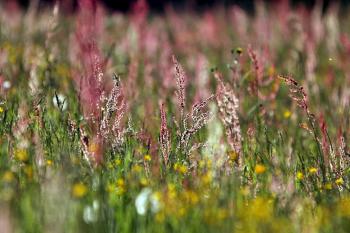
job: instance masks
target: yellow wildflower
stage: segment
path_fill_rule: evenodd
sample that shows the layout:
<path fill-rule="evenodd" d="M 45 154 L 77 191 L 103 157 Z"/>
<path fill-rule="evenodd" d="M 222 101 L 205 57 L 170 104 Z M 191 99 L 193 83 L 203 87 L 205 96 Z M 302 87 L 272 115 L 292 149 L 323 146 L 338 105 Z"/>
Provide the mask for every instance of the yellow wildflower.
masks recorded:
<path fill-rule="evenodd" d="M 193 205 L 197 204 L 199 200 L 199 198 L 197 194 L 196 192 L 195 194 L 195 192 L 191 190 L 188 190 L 184 192 L 184 197 L 186 201 Z"/>
<path fill-rule="evenodd" d="M 202 177 L 202 180 L 204 184 L 210 184 L 212 180 L 212 173 L 210 172 L 205 173 Z"/>
<path fill-rule="evenodd" d="M 140 179 L 140 184 L 143 186 L 147 186 L 149 183 L 147 179 L 143 177 Z"/>
<path fill-rule="evenodd" d="M 117 166 L 121 164 L 122 160 L 121 162 L 121 159 L 116 159 L 115 162 L 116 167 Z"/>
<path fill-rule="evenodd" d="M 341 176 L 340 178 L 336 179 L 335 183 L 340 186 L 343 185 L 344 181 Z"/>
<path fill-rule="evenodd" d="M 297 172 L 296 176 L 297 178 L 297 180 L 303 180 L 304 178 L 304 176 L 302 172 Z"/>
<path fill-rule="evenodd" d="M 72 189 L 72 195 L 77 198 L 80 198 L 86 195 L 88 190 L 86 186 L 87 185 L 85 185 L 81 183 L 78 183 L 74 184 L 74 185 Z"/>
<path fill-rule="evenodd" d="M 46 163 L 47 166 L 52 166 L 53 163 L 52 160 L 47 160 Z"/>
<path fill-rule="evenodd" d="M 333 189 L 332 188 L 332 184 L 328 182 L 329 183 L 327 183 L 324 185 L 324 189 L 329 190 Z"/>
<path fill-rule="evenodd" d="M 238 153 L 234 152 L 236 151 L 232 151 L 228 153 L 229 160 L 233 162 L 237 161 L 239 157 Z"/>
<path fill-rule="evenodd" d="M 4 110 L 0 105 L 0 113 L 4 112 Z"/>
<path fill-rule="evenodd" d="M 266 171 L 266 167 L 265 166 L 261 164 L 257 164 L 255 167 L 255 173 L 258 174 L 262 174 Z"/>
<path fill-rule="evenodd" d="M 141 172 L 142 171 L 142 167 L 137 164 L 135 164 L 132 168 L 133 171 L 137 173 Z"/>
<path fill-rule="evenodd" d="M 316 174 L 318 170 L 316 169 L 318 168 L 312 167 L 310 168 L 309 169 L 309 173 L 312 174 Z"/>
<path fill-rule="evenodd" d="M 19 149 L 15 151 L 15 157 L 19 160 L 23 162 L 26 162 L 29 158 L 27 151 L 24 149 Z"/>
<path fill-rule="evenodd" d="M 10 171 L 6 171 L 3 175 L 2 179 L 4 180 L 2 181 L 8 182 L 8 183 L 12 181 L 13 181 L 14 177 L 14 174 Z"/>
<path fill-rule="evenodd" d="M 148 154 L 144 156 L 144 160 L 148 162 L 151 161 L 151 156 Z"/>
<path fill-rule="evenodd" d="M 177 194 L 175 185 L 171 183 L 169 183 L 167 189 L 168 187 L 168 195 L 170 199 L 171 197 L 171 199 L 176 197 Z"/>
<path fill-rule="evenodd" d="M 179 163 L 175 163 L 174 168 L 174 170 L 180 173 L 185 174 L 187 171 L 187 167 L 184 165 Z"/>
<path fill-rule="evenodd" d="M 125 193 L 126 190 L 125 185 L 125 181 L 121 178 L 119 178 L 116 183 L 117 183 L 117 194 L 119 195 L 123 195 L 121 194 Z"/>
<path fill-rule="evenodd" d="M 291 113 L 289 110 L 287 110 L 283 112 L 285 113 L 283 114 L 284 118 L 288 119 L 289 117 L 290 119 Z"/>

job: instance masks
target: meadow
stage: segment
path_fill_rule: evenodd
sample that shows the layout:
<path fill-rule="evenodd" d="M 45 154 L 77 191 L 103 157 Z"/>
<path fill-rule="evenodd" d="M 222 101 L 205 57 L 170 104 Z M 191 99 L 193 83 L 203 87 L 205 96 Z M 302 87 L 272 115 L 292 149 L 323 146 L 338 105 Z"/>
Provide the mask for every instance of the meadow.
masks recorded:
<path fill-rule="evenodd" d="M 288 1 L 276 1 L 270 4 L 257 0 L 254 12 L 247 12 L 237 6 L 219 6 L 201 11 L 181 10 L 168 6 L 163 13 L 152 13 L 145 0 L 138 0 L 128 13 L 111 12 L 94 0 L 80 0 L 76 13 L 65 13 L 60 5 L 39 9 L 34 0 L 25 10 L 18 7 L 14 1 L 0 2 L 0 231 L 5 233 L 111 232 L 155 233 L 160 232 L 284 232 L 336 232 L 350 232 L 350 137 L 350 52 L 349 9 L 333 2 L 325 9 L 319 2 L 310 8 L 303 5 L 290 5 Z"/>

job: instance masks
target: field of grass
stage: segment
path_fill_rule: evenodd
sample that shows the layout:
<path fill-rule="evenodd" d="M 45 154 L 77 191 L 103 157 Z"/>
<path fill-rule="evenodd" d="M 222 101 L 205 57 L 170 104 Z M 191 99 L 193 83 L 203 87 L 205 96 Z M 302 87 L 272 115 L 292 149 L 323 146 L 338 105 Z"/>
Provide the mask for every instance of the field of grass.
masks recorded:
<path fill-rule="evenodd" d="M 302 5 L 291 7 L 287 1 L 277 1 L 270 5 L 257 1 L 254 12 L 250 14 L 236 6 L 215 8 L 201 12 L 177 10 L 169 6 L 162 14 L 151 13 L 145 1 L 139 0 L 128 14 L 112 13 L 90 0 L 79 0 L 79 11 L 72 14 L 64 13 L 59 5 L 45 9 L 36 7 L 34 0 L 26 11 L 18 8 L 13 1 L 0 2 L 0 232 L 30 232 L 34 233 L 89 232 L 204 232 L 304 232 L 350 232 L 350 52 L 349 9 L 333 3 L 324 10 L 319 3 L 310 9 Z"/>

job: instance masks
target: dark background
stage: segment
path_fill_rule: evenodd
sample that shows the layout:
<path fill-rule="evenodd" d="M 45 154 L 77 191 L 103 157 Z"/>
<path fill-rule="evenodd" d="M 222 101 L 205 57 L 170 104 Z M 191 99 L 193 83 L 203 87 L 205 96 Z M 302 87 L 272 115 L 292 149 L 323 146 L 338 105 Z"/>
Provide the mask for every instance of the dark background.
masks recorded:
<path fill-rule="evenodd" d="M 216 5 L 226 6 L 233 5 L 237 5 L 246 10 L 250 12 L 254 11 L 254 0 L 186 0 L 147 0 L 148 4 L 151 10 L 155 12 L 162 13 L 167 5 L 171 5 L 177 9 L 183 9 L 204 10 L 212 7 Z M 133 4 L 136 0 L 96 0 L 102 3 L 111 11 L 128 12 Z M 301 4 L 306 6 L 306 7 L 310 8 L 317 2 L 323 2 L 324 10 L 328 7 L 331 2 L 339 2 L 343 5 L 347 6 L 350 2 L 350 0 L 341 0 L 337 1 L 327 0 L 320 1 L 314 0 L 308 0 L 304 1 L 298 0 L 292 0 L 288 2 L 293 6 L 297 6 Z M 61 2 L 65 2 L 68 10 L 73 11 L 77 9 L 77 0 L 58 0 Z M 44 7 L 55 2 L 55 0 L 40 0 L 40 6 Z M 29 4 L 30 0 L 17 0 L 23 8 L 27 8 Z M 263 2 L 273 3 L 282 0 L 272 0 Z M 1 2 L 10 1 L 15 1 L 13 0 L 0 0 Z"/>

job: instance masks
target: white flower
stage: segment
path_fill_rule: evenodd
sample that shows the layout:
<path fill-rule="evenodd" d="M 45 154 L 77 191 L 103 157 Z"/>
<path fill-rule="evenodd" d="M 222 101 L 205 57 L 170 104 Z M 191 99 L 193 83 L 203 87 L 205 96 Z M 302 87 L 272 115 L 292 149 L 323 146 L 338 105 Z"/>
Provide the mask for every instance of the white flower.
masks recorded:
<path fill-rule="evenodd" d="M 160 208 L 160 204 L 158 199 L 156 195 L 154 194 L 152 194 L 152 190 L 149 188 L 144 188 L 136 198 L 135 203 L 136 210 L 139 215 L 145 215 L 147 211 L 149 203 L 150 205 L 151 211 L 154 213 L 158 212 Z"/>
<path fill-rule="evenodd" d="M 88 206 L 84 208 L 83 217 L 84 221 L 87 223 L 91 223 L 96 221 L 97 220 L 97 216 L 96 211 L 90 206 Z"/>
<path fill-rule="evenodd" d="M 3 82 L 3 87 L 5 90 L 10 88 L 11 86 L 11 82 L 7 80 Z"/>
<path fill-rule="evenodd" d="M 63 94 L 56 94 L 58 95 L 54 95 L 53 99 L 53 103 L 55 107 L 62 109 L 63 111 L 66 110 L 68 105 L 67 100 Z"/>
<path fill-rule="evenodd" d="M 92 223 L 97 221 L 98 214 L 99 204 L 97 200 L 94 200 L 92 205 L 90 207 L 90 205 L 85 207 L 83 213 L 83 218 L 86 223 Z"/>

